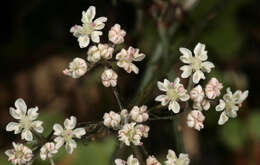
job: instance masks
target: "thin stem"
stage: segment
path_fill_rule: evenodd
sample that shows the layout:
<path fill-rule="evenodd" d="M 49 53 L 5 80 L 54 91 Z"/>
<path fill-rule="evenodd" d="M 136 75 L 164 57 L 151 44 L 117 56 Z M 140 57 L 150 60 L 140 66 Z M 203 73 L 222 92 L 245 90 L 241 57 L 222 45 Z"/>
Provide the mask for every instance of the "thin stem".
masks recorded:
<path fill-rule="evenodd" d="M 114 89 L 113 87 L 113 92 L 115 96 L 117 102 L 119 106 L 120 110 L 123 110 L 123 108 L 122 104 L 120 100 L 119 93 L 116 87 Z"/>
<path fill-rule="evenodd" d="M 53 159 L 51 157 L 50 160 L 51 165 L 55 165 L 55 163 Z"/>

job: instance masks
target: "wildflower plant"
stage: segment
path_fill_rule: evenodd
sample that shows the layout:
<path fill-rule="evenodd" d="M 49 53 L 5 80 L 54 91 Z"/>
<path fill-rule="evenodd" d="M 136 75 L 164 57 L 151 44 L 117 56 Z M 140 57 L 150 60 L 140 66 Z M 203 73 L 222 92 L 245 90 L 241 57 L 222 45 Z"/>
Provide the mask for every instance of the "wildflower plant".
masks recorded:
<path fill-rule="evenodd" d="M 174 116 L 184 115 L 188 127 L 195 129 L 199 131 L 205 128 L 204 123 L 206 119 L 205 111 L 210 110 L 210 107 L 214 107 L 216 111 L 221 112 L 218 123 L 220 125 L 225 124 L 230 118 L 234 118 L 238 116 L 238 111 L 242 104 L 248 96 L 248 91 L 237 90 L 233 94 L 229 87 L 221 100 L 221 94 L 223 85 L 217 78 L 213 77 L 203 86 L 202 80 L 207 80 L 207 75 L 215 66 L 213 63 L 208 61 L 209 56 L 205 44 L 199 43 L 195 46 L 193 52 L 186 48 L 180 48 L 180 61 L 185 64 L 179 68 L 182 72 L 180 77 L 176 76 L 172 83 L 167 77 L 163 81 L 157 80 L 158 91 L 164 92 L 150 98 L 158 104 L 154 106 L 140 105 L 123 105 L 117 87 L 120 82 L 118 80 L 119 74 L 115 72 L 122 68 L 127 73 L 132 73 L 139 74 L 139 69 L 135 63 L 141 62 L 146 56 L 140 49 L 130 46 L 127 48 L 120 46 L 120 51 L 118 45 L 124 43 L 126 35 L 126 31 L 118 24 L 113 25 L 108 33 L 108 43 L 101 43 L 102 30 L 105 26 L 107 19 L 106 17 L 100 17 L 95 20 L 96 10 L 95 6 L 90 6 L 87 10 L 82 12 L 82 25 L 75 25 L 69 31 L 77 38 L 80 48 L 85 48 L 86 57 L 76 57 L 69 64 L 68 68 L 63 71 L 63 74 L 75 79 L 82 78 L 95 67 L 102 67 L 104 70 L 100 76 L 103 85 L 112 89 L 119 107 L 119 109 L 104 113 L 103 118 L 98 122 L 77 122 L 77 118 L 73 116 L 65 120 L 63 126 L 57 123 L 53 125 L 53 131 L 46 137 L 42 135 L 44 122 L 36 120 L 39 116 L 38 107 L 28 109 L 23 99 L 18 98 L 15 102 L 15 108 L 10 108 L 10 115 L 19 122 L 10 122 L 6 127 L 6 131 L 14 131 L 14 134 L 21 134 L 21 139 L 26 141 L 23 143 L 13 143 L 13 148 L 5 152 L 11 163 L 20 165 L 29 163 L 32 164 L 39 151 L 40 158 L 43 160 L 49 159 L 52 165 L 55 164 L 53 159 L 54 155 L 58 153 L 63 144 L 68 154 L 72 154 L 77 147 L 77 143 L 86 139 L 90 133 L 89 128 L 94 125 L 95 127 L 100 126 L 104 129 L 116 135 L 120 146 L 130 146 L 135 150 L 141 147 L 145 152 L 146 161 L 142 161 L 137 153 L 131 154 L 126 160 L 119 158 L 114 158 L 113 163 L 117 165 L 137 165 L 146 163 L 148 165 L 161 165 L 154 155 L 149 155 L 145 148 L 143 138 L 149 138 L 149 130 L 154 129 L 149 126 L 149 121 L 165 119 L 173 120 Z M 175 152 L 170 149 L 167 155 L 164 164 L 169 165 L 188 165 L 190 161 L 189 155 L 185 153 L 180 153 L 178 157 Z M 166 110 L 170 110 L 169 116 L 163 116 L 155 114 L 153 109 Z M 36 140 L 35 148 L 30 148 L 26 146 L 27 141 L 31 141 Z M 218 104 L 216 107 L 214 103 Z"/>

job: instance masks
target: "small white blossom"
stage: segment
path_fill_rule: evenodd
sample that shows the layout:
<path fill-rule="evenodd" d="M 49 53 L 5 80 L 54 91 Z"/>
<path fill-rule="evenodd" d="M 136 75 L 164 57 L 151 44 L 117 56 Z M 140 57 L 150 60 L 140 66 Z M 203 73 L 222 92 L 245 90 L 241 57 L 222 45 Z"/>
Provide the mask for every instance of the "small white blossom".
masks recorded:
<path fill-rule="evenodd" d="M 139 49 L 136 49 L 132 47 L 129 47 L 128 50 L 122 49 L 121 50 L 116 56 L 116 60 L 118 60 L 117 65 L 125 70 L 126 72 L 131 73 L 132 71 L 137 74 L 139 73 L 139 71 L 138 67 L 134 64 L 131 62 L 136 61 L 142 61 L 145 57 L 146 56 L 142 53 L 139 53 Z"/>
<path fill-rule="evenodd" d="M 168 160 L 164 163 L 167 165 L 188 165 L 190 162 L 190 158 L 189 160 L 188 154 L 179 153 L 181 154 L 179 154 L 179 158 L 178 158 L 173 150 L 168 150 L 167 159 Z"/>
<path fill-rule="evenodd" d="M 6 151 L 5 154 L 9 157 L 8 160 L 11 161 L 12 164 L 15 165 L 17 164 L 20 165 L 28 163 L 32 158 L 33 156 L 32 150 L 26 146 L 22 144 L 16 144 L 14 141 L 13 143 L 13 147 L 15 148 Z"/>
<path fill-rule="evenodd" d="M 142 133 L 142 137 L 148 138 L 146 137 L 148 137 L 148 133 L 150 129 L 150 127 L 146 125 L 140 124 L 139 123 L 136 127 L 137 130 L 138 128 L 141 132 Z"/>
<path fill-rule="evenodd" d="M 134 121 L 139 123 L 147 121 L 149 117 L 149 114 L 147 112 L 147 106 L 144 105 L 140 107 L 136 106 L 134 106 L 130 112 L 130 117 L 131 115 L 132 120 L 134 120 Z"/>
<path fill-rule="evenodd" d="M 101 56 L 100 51 L 97 46 L 91 46 L 88 50 L 87 54 L 88 54 L 87 60 L 90 62 L 96 63 L 97 62 L 101 59 Z"/>
<path fill-rule="evenodd" d="M 196 128 L 194 129 L 199 130 L 203 128 L 204 128 L 203 121 L 204 123 L 205 117 L 201 111 L 197 110 L 194 110 L 190 112 L 187 117 L 187 125 L 192 128 Z"/>
<path fill-rule="evenodd" d="M 115 87 L 117 84 L 117 80 L 118 76 L 116 72 L 115 72 L 111 69 L 105 69 L 105 70 L 102 74 L 101 76 L 102 82 L 105 87 L 111 87 L 109 86 Z"/>
<path fill-rule="evenodd" d="M 127 33 L 123 30 L 122 30 L 120 25 L 119 24 L 115 24 L 109 31 L 108 37 L 111 42 L 115 44 L 120 44 L 124 42 L 124 38 L 126 34 Z"/>
<path fill-rule="evenodd" d="M 69 68 L 64 70 L 63 73 L 68 76 L 71 76 L 73 78 L 78 78 L 82 76 L 87 72 L 87 68 L 88 68 L 87 64 L 85 60 L 81 58 L 74 58 L 72 62 L 70 62 L 69 67 Z"/>
<path fill-rule="evenodd" d="M 195 102 L 199 102 L 199 103 L 203 101 L 201 100 L 203 100 L 205 95 L 203 90 L 201 86 L 202 85 L 197 85 L 197 86 L 193 88 L 190 92 L 190 96 L 191 100 L 193 100 Z"/>
<path fill-rule="evenodd" d="M 100 42 L 100 36 L 102 35 L 102 31 L 99 30 L 102 30 L 104 28 L 105 24 L 104 24 L 107 20 L 107 18 L 105 17 L 100 17 L 96 19 L 93 21 L 94 18 L 96 14 L 96 9 L 94 6 L 90 6 L 85 13 L 85 11 L 82 12 L 82 18 L 81 20 L 83 24 L 81 25 L 83 26 L 77 25 L 73 26 L 70 30 L 70 31 L 78 40 L 80 48 L 84 48 L 88 46 L 90 42 L 90 37 L 93 42 L 98 43 Z"/>
<path fill-rule="evenodd" d="M 42 160 L 46 160 L 48 158 L 52 158 L 58 151 L 54 143 L 52 142 L 48 142 L 42 146 L 40 150 L 40 156 Z"/>
<path fill-rule="evenodd" d="M 139 128 L 136 128 L 136 123 L 128 123 L 130 124 L 125 124 L 121 130 L 119 130 L 119 140 L 123 142 L 128 146 L 130 146 L 130 143 L 133 143 L 135 145 L 140 145 L 142 144 L 140 140 L 141 140 L 143 134 Z"/>
<path fill-rule="evenodd" d="M 39 133 L 41 133 L 43 132 L 43 128 L 42 126 L 43 122 L 41 121 L 33 121 L 36 120 L 38 118 L 39 114 L 37 111 L 38 111 L 38 107 L 30 108 L 27 111 L 27 107 L 23 99 L 20 98 L 15 101 L 15 105 L 16 109 L 15 109 L 12 107 L 10 107 L 9 112 L 11 116 L 19 121 L 18 123 L 14 122 L 10 122 L 6 127 L 6 130 L 9 131 L 14 131 L 15 134 L 18 134 L 22 132 L 21 137 L 21 138 L 26 140 L 27 141 L 32 141 L 33 139 L 33 135 L 31 131 L 33 130 Z"/>
<path fill-rule="evenodd" d="M 103 121 L 104 125 L 110 128 L 116 129 L 119 128 L 120 124 L 121 118 L 119 114 L 114 112 L 115 111 L 110 111 L 109 113 L 105 113 L 103 117 L 104 121 L 104 123 Z"/>
<path fill-rule="evenodd" d="M 220 82 L 215 78 L 213 77 L 207 84 L 205 89 L 206 95 L 209 99 L 214 99 L 222 93 L 220 91 L 223 87 L 222 83 L 218 83 Z"/>
<path fill-rule="evenodd" d="M 155 101 L 160 101 L 162 106 L 167 106 L 165 105 L 169 104 L 168 109 L 173 111 L 175 113 L 179 113 L 180 109 L 180 106 L 178 102 L 179 100 L 183 101 L 187 101 L 189 98 L 189 94 L 188 96 L 187 91 L 180 82 L 180 78 L 176 78 L 174 82 L 170 82 L 169 80 L 165 79 L 164 78 L 164 82 L 162 82 L 158 81 L 157 85 L 160 90 L 166 92 L 166 95 L 160 95 L 155 98 Z"/>
<path fill-rule="evenodd" d="M 140 165 L 140 164 L 137 158 L 134 158 L 133 155 L 130 155 L 127 160 L 127 161 L 120 159 L 116 159 L 115 162 L 116 165 Z"/>
<path fill-rule="evenodd" d="M 109 59 L 111 59 L 113 55 L 114 48 L 109 46 L 108 44 L 98 44 L 98 48 L 100 52 L 101 57 L 108 60 Z"/>
<path fill-rule="evenodd" d="M 53 140 L 56 142 L 56 148 L 60 148 L 65 142 L 65 149 L 70 155 L 77 146 L 77 144 L 74 139 L 74 138 L 78 138 L 79 140 L 84 134 L 85 136 L 86 132 L 84 128 L 78 128 L 74 129 L 76 126 L 77 121 L 76 117 L 72 116 L 71 115 L 70 119 L 66 119 L 64 122 L 64 125 L 65 129 L 59 124 L 54 124 L 53 128 L 54 132 L 54 135 L 58 136 Z"/>
<path fill-rule="evenodd" d="M 153 156 L 149 156 L 146 160 L 146 164 L 149 165 L 161 165 L 161 163 L 152 155 Z"/>
<path fill-rule="evenodd" d="M 229 118 L 233 118 L 237 117 L 237 112 L 242 105 L 242 103 L 248 96 L 248 90 L 247 90 L 243 92 L 239 90 L 238 90 L 233 94 L 230 89 L 231 88 L 227 88 L 226 92 L 227 92 L 223 97 L 223 101 L 221 98 L 219 101 L 219 105 L 216 106 L 216 111 L 223 111 L 220 116 L 218 123 L 220 125 L 222 125 L 227 122 Z"/>
<path fill-rule="evenodd" d="M 208 59 L 207 52 L 205 49 L 205 45 L 200 43 L 198 43 L 194 49 L 194 55 L 196 56 L 193 56 L 191 51 L 190 50 L 185 48 L 181 48 L 179 49 L 182 54 L 182 55 L 180 58 L 180 60 L 184 63 L 189 65 L 185 65 L 180 68 L 183 72 L 181 76 L 183 78 L 188 78 L 193 72 L 193 78 L 192 76 L 193 82 L 197 84 L 201 79 L 205 79 L 204 73 L 202 72 L 206 72 L 209 73 L 214 66 L 214 64 L 210 62 L 206 61 Z"/>

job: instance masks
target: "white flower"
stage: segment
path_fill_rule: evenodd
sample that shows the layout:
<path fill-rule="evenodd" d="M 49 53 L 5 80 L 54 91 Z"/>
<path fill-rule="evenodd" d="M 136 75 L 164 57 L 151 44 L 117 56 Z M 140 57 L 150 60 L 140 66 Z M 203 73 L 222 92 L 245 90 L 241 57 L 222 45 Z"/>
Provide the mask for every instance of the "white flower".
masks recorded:
<path fill-rule="evenodd" d="M 223 87 L 222 83 L 219 83 L 219 81 L 217 79 L 213 77 L 207 84 L 205 89 L 206 95 L 209 99 L 214 99 L 221 94 L 220 91 Z"/>
<path fill-rule="evenodd" d="M 140 164 L 138 160 L 139 159 L 134 158 L 133 155 L 130 155 L 127 160 L 128 161 L 125 161 L 121 159 L 116 159 L 115 162 L 116 165 L 139 165 Z"/>
<path fill-rule="evenodd" d="M 87 60 L 90 62 L 96 63 L 97 62 L 101 59 L 101 56 L 100 51 L 97 46 L 91 46 L 88 50 L 87 54 L 88 54 Z"/>
<path fill-rule="evenodd" d="M 136 128 L 136 123 L 128 123 L 130 124 L 125 124 L 121 130 L 119 130 L 119 140 L 123 142 L 128 146 L 130 146 L 130 143 L 133 143 L 135 145 L 140 145 L 142 144 L 140 140 L 141 140 L 142 135 L 143 135 L 140 129 Z"/>
<path fill-rule="evenodd" d="M 153 156 L 149 156 L 146 160 L 146 164 L 149 165 L 161 165 L 161 163 L 152 155 Z"/>
<path fill-rule="evenodd" d="M 206 72 L 209 73 L 214 66 L 214 64 L 210 62 L 206 61 L 208 57 L 207 55 L 207 51 L 205 49 L 205 45 L 200 43 L 198 43 L 194 49 L 194 55 L 196 56 L 193 56 L 191 51 L 185 48 L 181 48 L 179 49 L 182 54 L 182 55 L 180 58 L 180 60 L 184 63 L 189 65 L 185 65 L 180 68 L 183 72 L 181 76 L 183 78 L 187 78 L 194 72 L 193 76 L 192 78 L 194 83 L 198 83 L 200 80 L 201 79 L 205 79 L 204 73 L 202 72 Z"/>
<path fill-rule="evenodd" d="M 187 125 L 192 128 L 196 128 L 194 129 L 199 130 L 203 128 L 204 128 L 203 121 L 204 123 L 205 117 L 201 111 L 197 110 L 194 110 L 190 112 L 187 117 Z"/>
<path fill-rule="evenodd" d="M 178 158 L 173 150 L 168 150 L 167 159 L 168 160 L 164 163 L 167 165 L 188 165 L 190 161 L 189 156 L 188 158 L 188 154 L 179 153 L 181 154 L 179 154 L 179 158 Z"/>
<path fill-rule="evenodd" d="M 102 82 L 105 87 L 111 87 L 109 86 L 115 87 L 117 84 L 117 80 L 118 76 L 116 72 L 115 72 L 111 69 L 105 69 L 105 70 L 102 74 L 101 76 Z"/>
<path fill-rule="evenodd" d="M 9 131 L 14 131 L 15 134 L 18 134 L 22 132 L 21 137 L 21 138 L 26 140 L 27 141 L 32 141 L 33 139 L 33 135 L 31 131 L 33 130 L 39 133 L 41 133 L 43 132 L 43 128 L 42 126 L 43 122 L 41 121 L 33 121 L 36 120 L 40 114 L 37 112 L 39 107 L 29 108 L 27 112 L 27 107 L 23 99 L 20 98 L 15 101 L 15 105 L 16 109 L 15 109 L 12 107 L 10 107 L 9 112 L 12 117 L 20 121 L 19 122 L 19 123 L 14 122 L 10 122 L 6 127 L 6 130 Z"/>
<path fill-rule="evenodd" d="M 81 25 L 83 26 L 77 25 L 73 26 L 70 30 L 70 31 L 78 40 L 80 48 L 84 48 L 88 46 L 90 41 L 90 37 L 93 42 L 98 43 L 100 42 L 100 36 L 102 35 L 102 31 L 99 31 L 103 29 L 105 25 L 104 22 L 108 21 L 106 17 L 100 17 L 96 19 L 93 21 L 94 18 L 96 13 L 96 9 L 94 6 L 90 6 L 85 13 L 85 11 L 82 12 L 82 18 L 81 20 L 83 24 Z"/>
<path fill-rule="evenodd" d="M 120 44 L 124 42 L 124 38 L 126 34 L 127 33 L 123 30 L 121 28 L 119 24 L 115 24 L 109 31 L 108 37 L 111 42 L 115 44 Z"/>
<path fill-rule="evenodd" d="M 13 143 L 13 147 L 15 148 L 6 151 L 5 154 L 9 157 L 8 160 L 12 162 L 12 164 L 16 165 L 16 164 L 20 165 L 28 163 L 32 158 L 33 156 L 32 150 L 26 146 L 25 146 L 22 144 L 16 144 L 14 141 Z"/>
<path fill-rule="evenodd" d="M 247 90 L 243 92 L 239 90 L 237 91 L 233 94 L 232 93 L 230 89 L 231 88 L 227 88 L 227 92 L 223 97 L 223 101 L 221 98 L 219 101 L 219 105 L 216 106 L 216 111 L 223 111 L 220 116 L 218 123 L 220 125 L 222 125 L 227 122 L 229 118 L 234 118 L 237 116 L 237 112 L 242 105 L 242 103 L 248 96 L 248 90 Z"/>
<path fill-rule="evenodd" d="M 122 49 L 121 50 L 116 56 L 116 60 L 118 60 L 117 65 L 122 68 L 129 73 L 133 72 L 132 71 L 137 74 L 139 73 L 139 71 L 138 67 L 134 64 L 131 62 L 136 61 L 142 61 L 145 57 L 146 56 L 142 53 L 139 53 L 139 49 L 136 49 L 132 47 L 129 47 L 128 50 Z"/>
<path fill-rule="evenodd" d="M 164 78 L 164 82 L 162 82 L 158 81 L 157 85 L 160 90 L 166 92 L 166 95 L 160 95 L 155 98 L 155 101 L 160 101 L 162 106 L 166 106 L 169 103 L 168 109 L 173 111 L 174 113 L 178 113 L 180 110 L 180 106 L 178 102 L 179 100 L 183 101 L 187 101 L 189 98 L 189 94 L 188 96 L 187 91 L 180 82 L 180 78 L 176 78 L 174 82 L 170 82 L 169 80 L 165 79 Z"/>
<path fill-rule="evenodd" d="M 46 160 L 48 158 L 52 158 L 54 154 L 56 154 L 58 151 L 54 143 L 52 142 L 48 142 L 46 143 L 41 147 L 40 152 L 40 156 L 42 160 Z"/>
<path fill-rule="evenodd" d="M 109 59 L 111 59 L 113 54 L 114 48 L 109 46 L 108 44 L 98 44 L 98 48 L 100 52 L 101 57 L 108 60 Z"/>
<path fill-rule="evenodd" d="M 87 68 L 88 68 L 87 64 L 85 60 L 81 58 L 74 58 L 72 62 L 70 62 L 69 67 L 69 68 L 64 70 L 63 73 L 68 76 L 71 76 L 73 78 L 78 78 L 82 76 L 87 72 Z"/>
<path fill-rule="evenodd" d="M 134 106 L 130 112 L 130 115 L 131 117 L 134 121 L 139 123 L 147 121 L 149 117 L 149 114 L 147 112 L 147 106 L 144 105 L 139 108 L 138 106 Z"/>
<path fill-rule="evenodd" d="M 120 124 L 121 118 L 119 114 L 112 111 L 108 112 L 110 113 L 105 113 L 103 117 L 104 121 L 104 123 L 103 121 L 104 125 L 110 128 L 116 129 L 119 128 Z"/>
<path fill-rule="evenodd" d="M 84 128 L 78 128 L 74 129 L 76 126 L 77 121 L 76 117 L 72 116 L 71 115 L 70 119 L 66 119 L 64 122 L 65 129 L 59 124 L 54 124 L 53 128 L 54 130 L 54 135 L 58 136 L 53 140 L 56 142 L 56 148 L 60 148 L 65 142 L 65 149 L 70 155 L 77 146 L 77 144 L 74 139 L 74 138 L 78 138 L 79 140 L 84 134 L 85 136 L 86 132 Z"/>
<path fill-rule="evenodd" d="M 202 85 L 197 85 L 197 86 L 193 88 L 190 92 L 190 96 L 191 100 L 193 100 L 195 102 L 202 102 L 203 99 L 205 95 L 203 90 L 201 86 Z"/>

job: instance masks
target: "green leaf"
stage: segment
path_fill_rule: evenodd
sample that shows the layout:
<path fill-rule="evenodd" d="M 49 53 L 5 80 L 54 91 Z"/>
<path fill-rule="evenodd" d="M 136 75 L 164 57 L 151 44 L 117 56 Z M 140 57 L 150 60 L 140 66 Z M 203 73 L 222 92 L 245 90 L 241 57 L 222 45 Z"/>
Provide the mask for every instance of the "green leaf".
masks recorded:
<path fill-rule="evenodd" d="M 260 139 L 260 131 L 259 127 L 260 121 L 260 112 L 253 112 L 255 113 L 251 113 L 248 118 L 248 126 L 250 135 L 254 137 L 255 138 Z"/>

